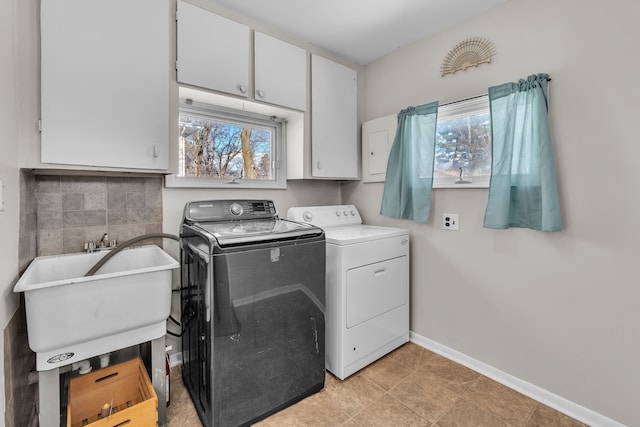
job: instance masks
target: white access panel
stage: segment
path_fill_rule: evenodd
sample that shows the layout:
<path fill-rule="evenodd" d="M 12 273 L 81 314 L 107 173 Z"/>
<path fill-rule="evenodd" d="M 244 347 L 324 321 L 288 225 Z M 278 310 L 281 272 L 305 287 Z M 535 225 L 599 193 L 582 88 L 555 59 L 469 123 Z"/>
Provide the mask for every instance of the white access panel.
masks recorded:
<path fill-rule="evenodd" d="M 386 171 L 389 153 L 394 141 L 397 128 L 397 115 L 394 114 L 365 122 L 362 124 L 362 150 L 363 174 L 362 179 L 363 183 L 378 182 L 384 182 L 386 177 Z"/>

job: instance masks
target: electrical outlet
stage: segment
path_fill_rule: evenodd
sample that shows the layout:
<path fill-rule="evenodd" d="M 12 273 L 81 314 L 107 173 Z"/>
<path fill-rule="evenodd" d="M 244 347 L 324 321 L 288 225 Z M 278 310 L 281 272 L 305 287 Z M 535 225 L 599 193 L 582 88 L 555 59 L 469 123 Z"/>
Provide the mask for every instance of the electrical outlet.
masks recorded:
<path fill-rule="evenodd" d="M 459 214 L 450 214 L 446 213 L 444 214 L 443 215 L 443 229 L 448 230 L 459 230 Z"/>

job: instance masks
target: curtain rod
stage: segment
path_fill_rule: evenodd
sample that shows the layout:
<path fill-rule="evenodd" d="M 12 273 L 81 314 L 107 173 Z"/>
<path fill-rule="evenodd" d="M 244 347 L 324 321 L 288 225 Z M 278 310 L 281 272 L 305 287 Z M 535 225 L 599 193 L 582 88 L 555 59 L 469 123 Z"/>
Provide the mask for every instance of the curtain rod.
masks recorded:
<path fill-rule="evenodd" d="M 462 102 L 468 101 L 486 96 L 489 94 L 487 93 L 485 93 L 483 94 L 459 100 L 453 101 L 446 103 L 437 105 L 439 106 L 437 107 L 441 107 L 457 103 Z M 549 78 L 546 80 L 549 82 L 553 79 Z"/>
<path fill-rule="evenodd" d="M 486 96 L 489 95 L 486 93 L 484 94 L 483 94 L 467 98 L 459 100 L 453 101 L 446 103 L 437 105 L 439 106 L 437 107 L 441 107 L 457 103 L 462 102 L 468 101 Z"/>

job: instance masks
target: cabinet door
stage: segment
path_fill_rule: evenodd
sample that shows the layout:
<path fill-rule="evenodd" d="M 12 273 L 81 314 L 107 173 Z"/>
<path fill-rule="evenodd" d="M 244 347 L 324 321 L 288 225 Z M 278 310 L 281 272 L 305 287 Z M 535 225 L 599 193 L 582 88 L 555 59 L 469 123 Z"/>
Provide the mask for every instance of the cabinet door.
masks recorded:
<path fill-rule="evenodd" d="M 147 0 L 41 0 L 41 116 L 42 122 L 41 161 L 45 163 L 151 169 L 167 169 L 168 165 L 170 12 L 169 1 Z"/>
<path fill-rule="evenodd" d="M 307 73 L 306 50 L 262 33 L 254 32 L 255 99 L 299 110 L 306 110 Z"/>
<path fill-rule="evenodd" d="M 356 71 L 317 55 L 312 55 L 311 92 L 312 98 L 311 102 L 312 110 L 311 116 L 312 138 L 312 177 L 332 178 L 357 179 L 357 75 Z"/>
<path fill-rule="evenodd" d="M 232 94 L 246 97 L 249 85 L 250 30 L 248 26 L 244 25 L 182 1 L 178 1 L 177 18 L 177 77 L 179 82 Z"/>

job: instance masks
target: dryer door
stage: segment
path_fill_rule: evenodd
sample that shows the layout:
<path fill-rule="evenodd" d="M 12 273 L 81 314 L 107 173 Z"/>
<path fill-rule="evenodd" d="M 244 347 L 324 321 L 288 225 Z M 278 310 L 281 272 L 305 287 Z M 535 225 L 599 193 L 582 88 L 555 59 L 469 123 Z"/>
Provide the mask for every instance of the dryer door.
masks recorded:
<path fill-rule="evenodd" d="M 351 328 L 407 303 L 408 299 L 406 284 L 408 280 L 408 257 L 402 256 L 360 267 L 351 269 L 347 273 L 346 296 L 346 327 Z"/>

